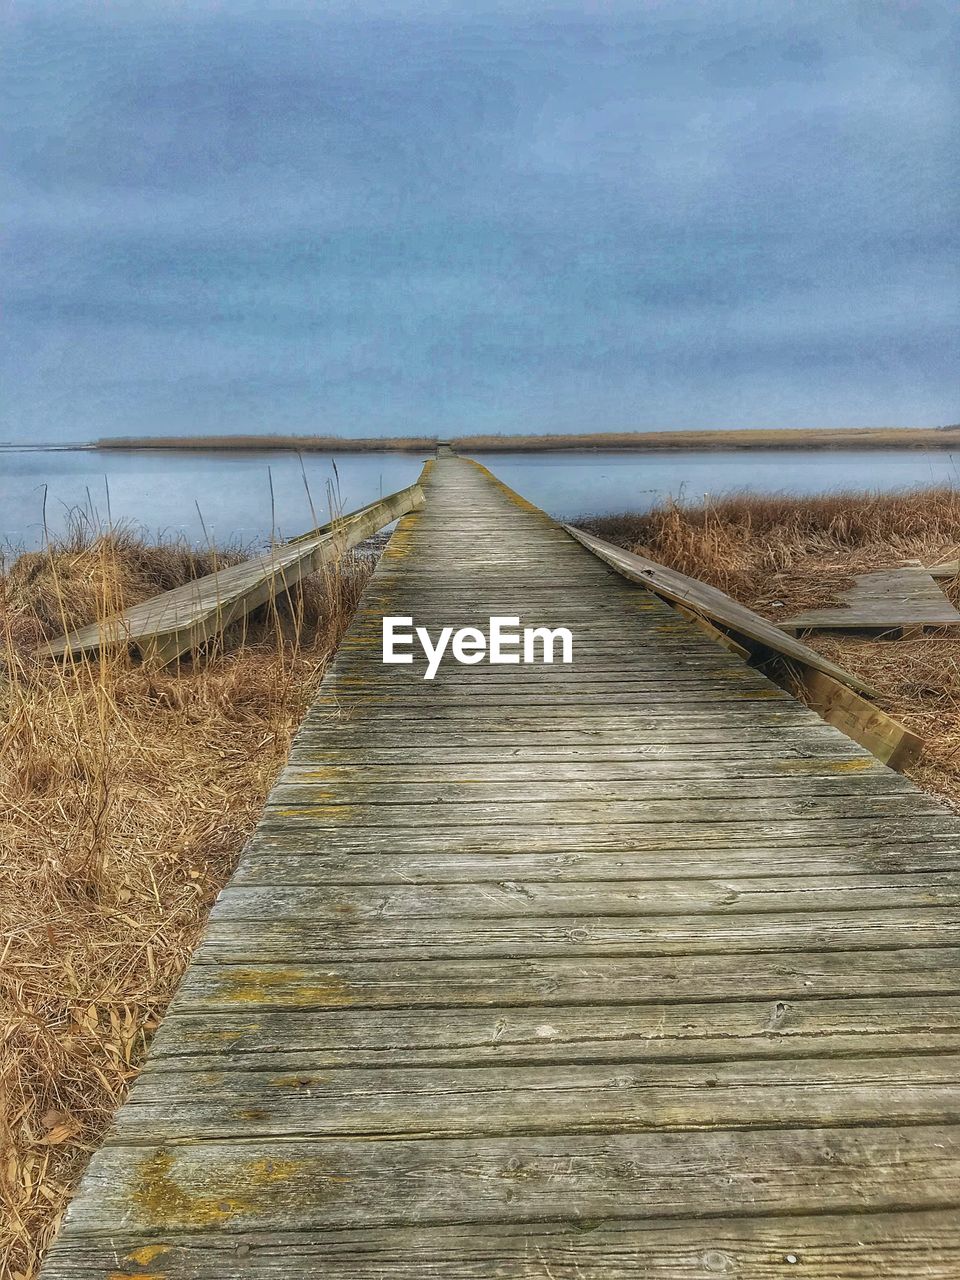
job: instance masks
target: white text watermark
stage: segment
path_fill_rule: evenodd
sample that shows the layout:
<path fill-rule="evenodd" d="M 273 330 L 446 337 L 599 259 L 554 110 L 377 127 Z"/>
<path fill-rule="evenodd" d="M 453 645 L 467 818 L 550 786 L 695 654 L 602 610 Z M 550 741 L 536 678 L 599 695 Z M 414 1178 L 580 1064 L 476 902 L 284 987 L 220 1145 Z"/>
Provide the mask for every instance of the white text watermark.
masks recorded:
<path fill-rule="evenodd" d="M 418 645 L 428 661 L 424 679 L 433 680 L 444 654 L 449 651 L 456 663 L 469 665 L 485 662 L 496 665 L 559 663 L 573 663 L 573 635 L 567 628 L 525 627 L 521 630 L 519 616 L 491 616 L 486 632 L 476 627 L 442 627 L 435 640 L 424 626 L 414 626 L 413 618 L 384 616 L 383 621 L 382 661 L 386 664 L 409 664 L 414 662 L 414 650 Z"/>

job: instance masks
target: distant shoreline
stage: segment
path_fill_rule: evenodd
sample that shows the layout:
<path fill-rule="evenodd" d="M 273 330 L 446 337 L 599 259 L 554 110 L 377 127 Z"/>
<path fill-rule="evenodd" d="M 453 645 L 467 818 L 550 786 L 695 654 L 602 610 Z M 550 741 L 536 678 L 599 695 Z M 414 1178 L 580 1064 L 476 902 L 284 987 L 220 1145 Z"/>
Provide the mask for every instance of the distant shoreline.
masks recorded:
<path fill-rule="evenodd" d="M 785 430 L 728 430 L 675 432 L 591 433 L 568 435 L 475 435 L 450 437 L 448 441 L 454 448 L 465 453 L 500 452 L 527 453 L 585 451 L 682 452 L 799 449 L 805 450 L 870 449 L 960 449 L 960 425 L 941 428 L 856 428 L 836 430 L 799 429 Z M 337 436 L 236 436 L 100 439 L 92 445 L 97 450 L 171 450 L 345 452 L 432 452 L 437 444 L 437 437 L 368 437 L 351 440 Z"/>
<path fill-rule="evenodd" d="M 566 435 L 473 435 L 448 438 L 444 441 L 463 453 L 525 453 L 585 451 L 677 452 L 779 450 L 803 450 L 808 451 L 920 449 L 933 450 L 960 449 L 960 424 L 936 428 L 767 429 L 610 433 L 585 433 Z M 240 435 L 102 438 L 92 442 L 67 445 L 0 445 L 0 449 L 124 451 L 284 452 L 321 453 L 433 453 L 439 438 L 426 436 L 345 438 L 341 436 L 271 435 L 260 436 Z"/>

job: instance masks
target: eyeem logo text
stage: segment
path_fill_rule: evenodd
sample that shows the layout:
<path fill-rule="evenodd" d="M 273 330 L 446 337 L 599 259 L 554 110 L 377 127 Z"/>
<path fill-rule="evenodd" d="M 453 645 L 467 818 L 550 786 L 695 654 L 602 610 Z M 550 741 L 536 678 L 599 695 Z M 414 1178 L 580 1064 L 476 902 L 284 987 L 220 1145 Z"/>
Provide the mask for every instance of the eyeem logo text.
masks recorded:
<path fill-rule="evenodd" d="M 414 660 L 413 648 L 418 643 L 428 661 L 424 679 L 433 679 L 448 648 L 457 663 L 471 665 L 486 661 L 492 664 L 529 664 L 561 662 L 573 663 L 573 635 L 567 628 L 526 627 L 521 632 L 518 617 L 490 616 L 488 632 L 471 626 L 455 630 L 451 626 L 442 627 L 435 642 L 425 627 L 413 626 L 413 618 L 384 616 L 383 621 L 382 660 L 384 664 L 411 664 Z"/>

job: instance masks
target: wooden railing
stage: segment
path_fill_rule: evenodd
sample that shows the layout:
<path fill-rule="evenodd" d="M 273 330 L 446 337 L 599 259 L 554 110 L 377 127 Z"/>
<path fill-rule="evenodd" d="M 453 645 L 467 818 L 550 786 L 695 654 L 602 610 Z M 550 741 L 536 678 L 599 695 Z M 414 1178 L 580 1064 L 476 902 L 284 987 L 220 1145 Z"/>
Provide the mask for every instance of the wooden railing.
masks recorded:
<path fill-rule="evenodd" d="M 423 505 L 424 499 L 420 484 L 416 483 L 247 561 L 222 569 L 43 644 L 40 652 L 52 656 L 89 653 L 126 646 L 167 663 L 200 646 L 258 606 L 289 591 L 305 576 L 320 569 L 388 524 Z"/>

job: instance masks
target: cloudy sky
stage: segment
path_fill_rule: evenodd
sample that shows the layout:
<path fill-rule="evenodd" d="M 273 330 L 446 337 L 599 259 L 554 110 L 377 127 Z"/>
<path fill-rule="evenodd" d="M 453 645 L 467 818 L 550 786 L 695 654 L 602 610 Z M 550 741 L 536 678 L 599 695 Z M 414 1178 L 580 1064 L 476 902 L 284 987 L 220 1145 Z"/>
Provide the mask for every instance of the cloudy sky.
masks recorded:
<path fill-rule="evenodd" d="M 321 0 L 10 0 L 3 23 L 4 320 L 0 440 L 77 439 L 127 433 L 331 431 L 349 434 L 760 426 L 933 425 L 959 421 L 958 9 L 946 0 L 598 0 L 567 3 Z"/>

